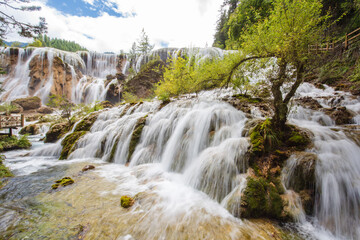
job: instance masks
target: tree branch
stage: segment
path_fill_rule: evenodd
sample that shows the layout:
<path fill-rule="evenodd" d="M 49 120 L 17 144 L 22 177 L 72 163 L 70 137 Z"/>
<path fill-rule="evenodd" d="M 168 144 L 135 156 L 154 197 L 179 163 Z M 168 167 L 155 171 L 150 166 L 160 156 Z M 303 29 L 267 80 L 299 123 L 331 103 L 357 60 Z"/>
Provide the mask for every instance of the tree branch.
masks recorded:
<path fill-rule="evenodd" d="M 287 104 L 293 96 L 298 88 L 302 82 L 303 80 L 304 64 L 300 63 L 299 63 L 297 67 L 296 77 L 296 81 L 295 82 L 292 86 L 291 89 L 286 96 L 283 102 Z"/>
<path fill-rule="evenodd" d="M 229 85 L 227 84 L 229 84 L 234 73 L 239 66 L 245 62 L 248 61 L 252 60 L 257 59 L 267 58 L 274 57 L 273 55 L 264 55 L 260 56 L 254 56 L 245 58 L 240 61 L 233 66 L 230 72 L 224 85 L 227 86 Z"/>

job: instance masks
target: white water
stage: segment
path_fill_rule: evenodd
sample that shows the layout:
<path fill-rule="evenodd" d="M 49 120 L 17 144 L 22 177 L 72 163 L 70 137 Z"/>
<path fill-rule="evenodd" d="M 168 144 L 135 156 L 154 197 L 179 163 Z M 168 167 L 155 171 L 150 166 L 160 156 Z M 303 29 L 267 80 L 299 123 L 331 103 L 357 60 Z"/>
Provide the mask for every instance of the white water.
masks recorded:
<path fill-rule="evenodd" d="M 240 212 L 241 192 L 246 187 L 247 165 L 244 155 L 249 145 L 248 139 L 240 135 L 247 119 L 244 114 L 226 103 L 216 100 L 232 93 L 227 90 L 201 93 L 197 98 L 192 94 L 171 103 L 160 109 L 160 102 L 155 101 L 131 106 L 125 105 L 102 112 L 88 134 L 79 140 L 77 148 L 69 157 L 75 161 L 79 159 L 100 158 L 104 161 L 109 161 L 111 151 L 115 148 L 113 161 L 119 165 L 114 164 L 106 165 L 98 170 L 99 174 L 112 181 L 118 182 L 119 189 L 114 189 L 114 193 L 119 192 L 133 196 L 143 191 L 159 196 L 145 207 L 149 217 L 144 217 L 135 228 L 143 228 L 149 237 L 168 236 L 163 226 L 183 225 L 187 221 L 200 224 L 207 219 L 215 216 L 221 218 L 220 222 L 236 226 L 245 224 L 231 215 L 238 216 Z M 319 159 L 316 166 L 316 201 L 314 216 L 305 216 L 298 195 L 290 189 L 286 191 L 294 215 L 298 222 L 298 230 L 309 238 L 320 239 L 360 239 L 360 147 L 345 134 L 345 128 L 335 126 L 334 122 L 324 113 L 300 107 L 294 107 L 290 117 L 291 122 L 312 132 L 314 147 L 306 151 L 316 153 Z M 317 99 L 324 106 L 345 106 L 354 111 L 359 116 L 359 100 L 341 92 L 337 93 L 330 89 L 319 90 L 308 84 L 303 84 L 299 89 L 296 97 L 311 96 Z M 129 167 L 122 166 L 128 161 L 128 150 L 132 132 L 138 120 L 147 116 L 146 123 L 139 142 L 131 159 Z M 53 145 L 47 145 L 34 151 L 33 155 L 58 155 L 60 141 Z M 297 158 L 290 158 L 287 163 L 287 178 L 291 177 L 291 171 L 297 164 Z M 231 227 L 233 233 L 231 239 L 237 239 L 236 228 Z M 334 94 L 344 98 L 334 100 Z M 254 111 L 253 117 L 259 117 L 258 113 Z M 290 188 L 286 182 L 284 178 L 284 184 Z M 16 165 L 9 165 L 15 169 Z"/>

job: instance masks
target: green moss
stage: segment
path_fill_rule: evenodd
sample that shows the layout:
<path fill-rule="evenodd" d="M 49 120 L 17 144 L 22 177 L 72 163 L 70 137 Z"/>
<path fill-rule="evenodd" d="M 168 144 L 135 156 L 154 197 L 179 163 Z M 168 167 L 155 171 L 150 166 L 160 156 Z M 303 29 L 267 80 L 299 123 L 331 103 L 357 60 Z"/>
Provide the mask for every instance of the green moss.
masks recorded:
<path fill-rule="evenodd" d="M 111 152 L 109 158 L 109 162 L 113 162 L 115 156 L 115 152 L 116 152 L 119 141 L 119 139 L 118 137 L 115 141 L 115 142 L 111 150 Z"/>
<path fill-rule="evenodd" d="M 11 171 L 4 165 L 3 161 L 5 158 L 5 156 L 4 155 L 0 155 L 0 188 L 1 188 L 3 184 L 2 180 L 3 178 L 12 177 L 13 175 Z"/>
<path fill-rule="evenodd" d="M 69 132 L 72 126 L 67 120 L 66 122 L 58 123 L 55 124 L 51 126 L 49 130 L 46 134 L 46 136 L 44 142 L 47 143 L 52 143 L 57 141 L 58 140 L 68 132 Z"/>
<path fill-rule="evenodd" d="M 27 149 L 31 147 L 31 144 L 26 135 L 25 135 L 18 138 L 15 136 L 7 137 L 9 136 L 0 136 L 0 151 L 8 151 L 20 149 Z"/>
<path fill-rule="evenodd" d="M 55 181 L 55 184 L 52 185 L 52 189 L 56 189 L 61 186 L 63 186 L 64 187 L 74 183 L 74 180 L 72 178 L 68 177 L 64 177 L 64 178 Z"/>
<path fill-rule="evenodd" d="M 133 206 L 134 202 L 134 199 L 130 197 L 126 196 L 122 196 L 120 202 L 122 207 L 124 208 L 128 208 L 132 206 Z"/>
<path fill-rule="evenodd" d="M 273 130 L 270 119 L 266 119 L 266 120 L 261 123 L 260 123 L 250 130 L 250 135 L 251 147 L 252 153 L 256 155 L 260 155 L 271 151 L 281 144 L 278 136 L 274 130 Z"/>
<path fill-rule="evenodd" d="M 134 131 L 133 131 L 129 146 L 128 162 L 129 162 L 131 158 L 140 139 L 142 131 L 145 125 L 146 121 L 146 119 L 148 115 L 145 116 L 139 119 L 135 126 Z"/>
<path fill-rule="evenodd" d="M 294 126 L 289 126 L 289 133 L 290 131 L 289 137 L 287 141 L 287 145 L 296 147 L 298 150 L 302 150 L 306 148 L 311 142 L 310 138 L 309 137 L 305 132 L 300 130 Z"/>
<path fill-rule="evenodd" d="M 63 147 L 62 151 L 60 155 L 60 160 L 67 159 L 70 154 L 75 150 L 74 147 L 74 146 L 79 139 L 85 134 L 88 132 L 84 131 L 80 131 L 78 132 L 74 132 L 65 137 L 61 144 Z"/>
<path fill-rule="evenodd" d="M 279 193 L 275 185 L 264 178 L 261 177 L 257 178 L 248 177 L 247 182 L 247 186 L 244 191 L 242 198 L 242 205 L 241 203 L 242 211 L 241 216 L 247 218 L 254 218 L 267 217 L 277 219 L 281 219 L 281 214 L 283 210 L 283 202 Z"/>
<path fill-rule="evenodd" d="M 99 114 L 99 112 L 95 112 L 86 117 L 76 125 L 76 129 L 75 127 L 74 132 L 79 131 L 90 131 L 91 128 L 95 121 L 96 121 Z"/>
<path fill-rule="evenodd" d="M 245 101 L 251 103 L 258 103 L 262 102 L 262 99 L 260 98 L 254 98 L 248 95 L 244 94 L 235 94 L 237 95 L 233 95 L 233 97 L 237 98 L 237 99 Z"/>

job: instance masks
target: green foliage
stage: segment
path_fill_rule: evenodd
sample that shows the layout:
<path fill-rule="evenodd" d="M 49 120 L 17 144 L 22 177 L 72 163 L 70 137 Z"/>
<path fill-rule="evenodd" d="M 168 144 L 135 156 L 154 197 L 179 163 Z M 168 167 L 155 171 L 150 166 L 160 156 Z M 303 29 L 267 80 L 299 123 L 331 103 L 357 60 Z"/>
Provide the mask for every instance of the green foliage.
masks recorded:
<path fill-rule="evenodd" d="M 11 46 L 12 47 L 16 48 L 20 48 L 21 47 L 21 43 L 16 41 L 12 43 Z"/>
<path fill-rule="evenodd" d="M 137 102 L 141 101 L 138 97 L 128 92 L 124 92 L 122 96 L 123 96 L 124 101 L 127 103 L 139 103 Z"/>
<path fill-rule="evenodd" d="M 54 38 L 50 38 L 46 35 L 39 35 L 39 36 L 36 41 L 40 41 L 43 47 L 50 47 L 66 51 L 74 52 L 79 51 L 86 51 L 88 50 L 77 43 L 73 41 L 70 41 L 62 39 Z"/>
<path fill-rule="evenodd" d="M 0 188 L 1 188 L 3 184 L 2 179 L 6 177 L 12 177 L 13 175 L 11 171 L 10 172 L 9 168 L 4 165 L 5 156 L 4 155 L 0 155 Z"/>
<path fill-rule="evenodd" d="M 5 114 L 9 114 L 18 109 L 18 107 L 17 106 L 12 104 L 12 103 L 5 102 L 4 104 L 0 105 L 0 112 L 5 112 Z"/>
<path fill-rule="evenodd" d="M 349 79 L 351 80 L 349 81 L 356 82 L 360 82 L 360 60 L 358 60 L 356 65 L 355 65 L 353 73 L 351 74 Z"/>
<path fill-rule="evenodd" d="M 42 47 L 42 42 L 38 39 L 34 39 L 34 41 L 27 46 L 31 47 Z"/>
<path fill-rule="evenodd" d="M 51 95 L 46 105 L 53 108 L 58 109 L 57 114 L 59 114 L 62 118 L 66 118 L 71 125 L 72 122 L 72 117 L 71 119 L 72 113 L 72 111 L 75 110 L 76 106 L 65 97 L 63 96 L 55 95 Z"/>
<path fill-rule="evenodd" d="M 27 149 L 31 147 L 31 144 L 27 137 L 27 135 L 24 135 L 19 138 L 18 138 L 15 136 L 7 137 L 9 136 L 1 136 L 0 141 L 0 152 L 5 151 L 7 151 L 19 149 Z"/>
<path fill-rule="evenodd" d="M 243 35 L 249 27 L 269 16 L 270 12 L 272 8 L 272 0 L 245 0 L 239 2 L 235 11 L 230 15 L 227 23 L 228 29 L 228 39 L 226 43 L 227 48 L 232 49 L 240 48 L 239 47 L 242 42 L 241 40 Z"/>

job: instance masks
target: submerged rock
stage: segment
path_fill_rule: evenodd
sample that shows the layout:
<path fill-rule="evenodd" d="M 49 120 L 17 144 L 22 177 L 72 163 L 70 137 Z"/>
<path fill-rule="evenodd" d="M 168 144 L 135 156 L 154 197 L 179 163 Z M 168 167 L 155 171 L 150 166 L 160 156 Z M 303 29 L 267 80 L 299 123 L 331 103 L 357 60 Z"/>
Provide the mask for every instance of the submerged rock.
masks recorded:
<path fill-rule="evenodd" d="M 85 165 L 87 166 L 83 167 L 82 172 L 84 172 L 90 170 L 95 169 L 95 166 L 91 165 Z"/>
<path fill-rule="evenodd" d="M 72 178 L 68 177 L 64 177 L 64 178 L 55 181 L 55 184 L 52 185 L 52 189 L 56 189 L 61 186 L 63 186 L 64 187 L 74 183 L 74 180 Z"/>
<path fill-rule="evenodd" d="M 133 198 L 126 196 L 122 196 L 120 200 L 121 206 L 124 208 L 130 208 L 132 205 L 133 207 L 133 205 L 135 201 Z"/>

